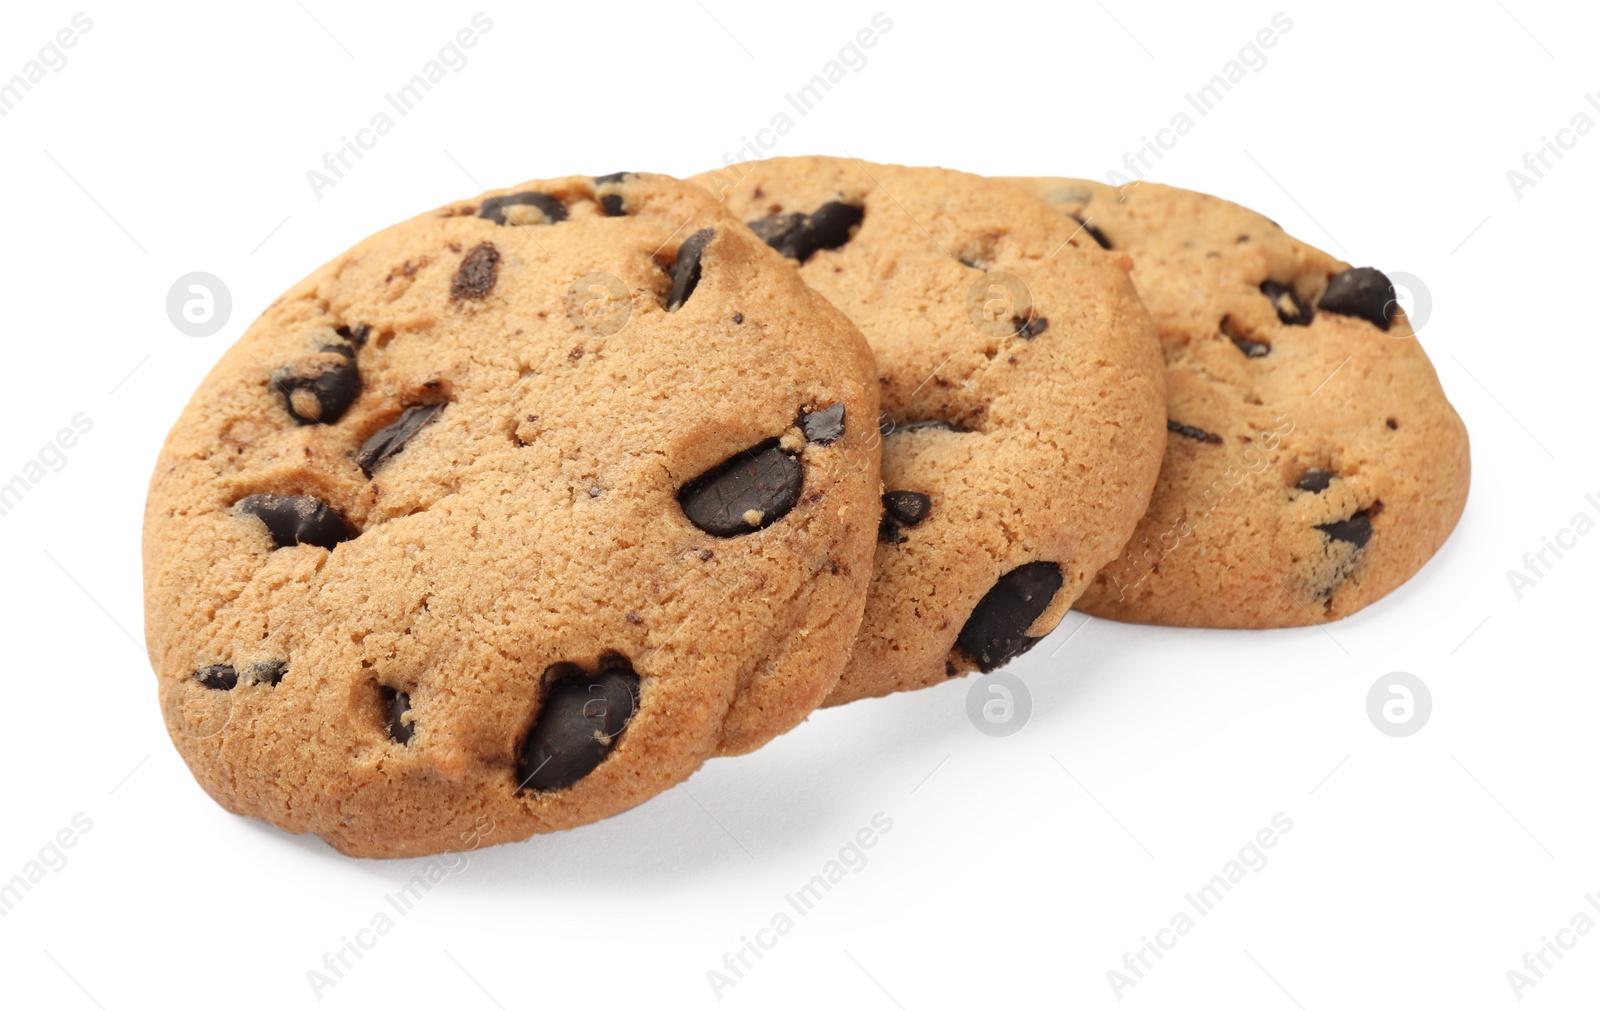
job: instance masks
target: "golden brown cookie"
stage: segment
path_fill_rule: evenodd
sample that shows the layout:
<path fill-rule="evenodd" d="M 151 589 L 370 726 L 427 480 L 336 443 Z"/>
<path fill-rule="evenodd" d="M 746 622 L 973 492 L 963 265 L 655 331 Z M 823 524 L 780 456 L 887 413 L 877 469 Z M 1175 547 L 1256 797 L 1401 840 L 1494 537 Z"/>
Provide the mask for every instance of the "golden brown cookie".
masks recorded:
<path fill-rule="evenodd" d="M 271 305 L 205 379 L 167 439 L 151 482 L 144 535 L 147 637 L 173 740 L 203 787 L 229 810 L 320 836 L 350 855 L 406 856 L 516 839 L 613 815 L 685 779 L 709 756 L 747 751 L 801 722 L 835 684 L 862 613 L 878 522 L 878 399 L 872 355 L 854 326 L 700 189 L 660 175 L 624 174 L 535 182 L 430 212 L 375 234 L 317 271 Z"/>
<path fill-rule="evenodd" d="M 1120 559 L 1105 568 L 1076 606 L 1087 613 L 1121 620 L 1169 625 L 1258 628 L 1305 625 L 1343 617 L 1386 595 L 1415 573 L 1440 548 L 1464 509 L 1470 474 L 1467 435 L 1383 273 L 1350 266 L 1286 234 L 1279 226 L 1253 211 L 1212 196 L 1144 182 L 1118 188 L 1079 179 L 1013 180 L 1056 206 L 1108 247 L 1131 255 L 1135 285 L 1155 320 L 1168 365 L 1169 447 L 1151 507 Z"/>
<path fill-rule="evenodd" d="M 989 671 L 1029 648 L 1056 625 L 1099 568 L 1116 557 L 1149 499 L 1164 442 L 1161 360 L 1150 324 L 1126 276 L 1126 258 L 1106 253 L 1043 203 L 1005 184 L 943 169 L 872 165 L 849 159 L 806 157 L 767 160 L 697 176 L 761 237 L 800 265 L 802 277 L 858 323 L 877 356 L 883 408 L 884 513 L 867 608 L 848 668 L 827 704 L 929 685 L 971 670 Z"/>

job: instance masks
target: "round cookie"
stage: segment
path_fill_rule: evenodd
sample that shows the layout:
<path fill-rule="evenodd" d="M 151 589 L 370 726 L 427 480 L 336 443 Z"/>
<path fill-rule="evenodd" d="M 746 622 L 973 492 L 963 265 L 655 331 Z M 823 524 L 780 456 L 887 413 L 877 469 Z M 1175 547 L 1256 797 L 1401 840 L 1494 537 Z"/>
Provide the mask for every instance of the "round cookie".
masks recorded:
<path fill-rule="evenodd" d="M 424 214 L 374 235 L 328 263 L 272 304 L 208 375 L 169 435 L 151 479 L 144 538 L 147 638 L 172 738 L 201 785 L 227 809 L 322 837 L 348 855 L 409 856 L 519 839 L 613 815 L 685 779 L 709 756 L 747 751 L 801 722 L 835 684 L 863 610 L 880 512 L 875 364 L 858 330 L 699 188 L 658 175 L 620 174 L 536 182 Z"/>
<path fill-rule="evenodd" d="M 766 160 L 699 176 L 750 228 L 799 265 L 802 277 L 857 322 L 877 357 L 883 408 L 884 515 L 865 615 L 848 666 L 827 705 L 929 685 L 971 670 L 989 671 L 1024 651 L 1053 629 L 1101 566 L 1115 558 L 1148 502 L 1163 447 L 1164 397 L 1159 348 L 1119 256 L 1104 252 L 1046 205 L 1007 185 L 951 170 L 864 164 L 852 159 L 807 157 Z"/>
<path fill-rule="evenodd" d="M 1441 546 L 1465 508 L 1470 472 L 1467 434 L 1383 274 L 1372 268 L 1354 268 L 1296 239 L 1256 212 L 1212 196 L 1144 182 L 1121 188 L 1071 179 L 1023 179 L 1014 181 L 1058 207 L 1109 248 L 1131 255 L 1135 285 L 1156 322 L 1169 370 L 1169 431 L 1167 455 L 1150 508 L 1120 559 L 1105 568 L 1076 606 L 1096 616 L 1164 625 L 1258 628 L 1306 625 L 1344 617 L 1382 597 L 1413 575 Z"/>

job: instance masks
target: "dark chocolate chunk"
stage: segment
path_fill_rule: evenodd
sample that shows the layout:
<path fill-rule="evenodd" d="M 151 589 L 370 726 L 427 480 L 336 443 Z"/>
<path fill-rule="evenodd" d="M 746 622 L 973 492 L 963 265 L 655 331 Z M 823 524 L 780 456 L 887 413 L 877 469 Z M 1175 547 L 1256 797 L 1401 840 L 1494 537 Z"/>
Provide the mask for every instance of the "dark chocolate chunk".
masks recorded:
<path fill-rule="evenodd" d="M 340 418 L 356 397 L 360 388 L 360 376 L 353 348 L 342 344 L 329 344 L 318 349 L 323 353 L 341 356 L 341 361 L 326 361 L 275 370 L 271 378 L 272 385 L 280 392 L 289 415 L 299 424 L 332 424 Z"/>
<path fill-rule="evenodd" d="M 736 324 L 741 324 L 745 321 L 742 312 L 736 312 L 733 314 L 732 321 Z"/>
<path fill-rule="evenodd" d="M 496 247 L 491 242 L 481 242 L 466 253 L 451 280 L 451 301 L 467 299 L 481 300 L 488 296 L 496 285 L 500 255 Z"/>
<path fill-rule="evenodd" d="M 411 710 L 409 694 L 380 684 L 378 689 L 382 707 L 386 720 L 386 728 L 390 738 L 400 744 L 405 745 L 411 740 L 415 732 L 414 722 L 407 721 L 402 718 Z"/>
<path fill-rule="evenodd" d="M 1372 530 L 1369 512 L 1364 510 L 1357 512 L 1347 519 L 1325 524 L 1320 524 L 1316 527 L 1332 539 L 1349 543 L 1359 550 L 1370 540 Z"/>
<path fill-rule="evenodd" d="M 626 659 L 615 654 L 602 659 L 600 672 L 592 677 L 572 663 L 554 665 L 547 673 L 557 675 L 549 683 L 534 725 L 518 750 L 516 768 L 519 789 L 556 790 L 572 785 L 592 771 L 610 752 L 638 709 L 640 679 Z"/>
<path fill-rule="evenodd" d="M 1380 271 L 1369 266 L 1344 271 L 1331 279 L 1317 307 L 1325 311 L 1365 319 L 1386 332 L 1390 327 L 1397 303 L 1392 282 Z"/>
<path fill-rule="evenodd" d="M 1219 330 L 1231 340 L 1242 353 L 1251 358 L 1263 357 L 1272 351 L 1270 343 L 1257 340 L 1249 335 L 1234 323 L 1231 316 L 1225 315 L 1219 323 Z"/>
<path fill-rule="evenodd" d="M 407 408 L 395 422 L 375 433 L 365 441 L 356 456 L 356 461 L 366 476 L 370 478 L 378 467 L 400 452 L 417 432 L 435 420 L 444 408 L 445 404 L 432 404 Z"/>
<path fill-rule="evenodd" d="M 234 667 L 226 665 L 213 665 L 198 669 L 193 676 L 206 688 L 218 690 L 230 690 L 236 687 L 238 680 L 238 674 Z"/>
<path fill-rule="evenodd" d="M 1309 325 L 1313 318 L 1314 310 L 1300 298 L 1291 285 L 1282 284 L 1268 279 L 1260 284 L 1260 290 L 1272 303 L 1282 323 L 1301 326 Z"/>
<path fill-rule="evenodd" d="M 1059 565 L 1049 562 L 1030 562 L 1019 566 L 1002 576 L 976 606 L 957 638 L 957 645 L 985 674 L 1033 647 L 1040 639 L 1026 635 L 1026 630 L 1046 609 L 1064 581 Z"/>
<path fill-rule="evenodd" d="M 882 496 L 882 502 L 887 514 L 896 521 L 907 526 L 915 526 L 927 517 L 931 507 L 931 499 L 926 494 L 910 491 L 889 491 Z"/>
<path fill-rule="evenodd" d="M 287 662 L 280 659 L 274 659 L 256 663 L 247 669 L 247 673 L 258 683 L 275 686 L 281 682 L 287 670 Z"/>
<path fill-rule="evenodd" d="M 900 524 L 886 511 L 880 517 L 878 536 L 879 540 L 885 543 L 892 544 L 904 543 L 909 539 L 905 534 Z"/>
<path fill-rule="evenodd" d="M 665 311 L 672 312 L 680 308 L 693 293 L 701 278 L 701 261 L 705 248 L 715 234 L 715 229 L 705 228 L 696 232 L 683 242 L 679 248 L 671 273 L 672 283 Z"/>
<path fill-rule="evenodd" d="M 241 512 L 261 519 L 279 548 L 307 544 L 331 549 L 352 536 L 342 517 L 325 503 L 311 496 L 283 496 L 268 494 L 255 494 L 240 500 L 237 505 Z"/>
<path fill-rule="evenodd" d="M 1327 489 L 1334 476 L 1332 472 L 1319 468 L 1309 468 L 1299 479 L 1296 484 L 1296 489 L 1315 493 L 1319 493 Z"/>
<path fill-rule="evenodd" d="M 798 421 L 807 442 L 821 444 L 831 444 L 843 435 L 845 427 L 845 406 L 841 401 L 819 411 L 811 412 L 802 412 Z"/>
<path fill-rule="evenodd" d="M 1111 243 L 1101 231 L 1086 220 L 1074 214 L 1069 214 L 1069 217 L 1078 222 L 1082 229 L 1104 249 L 1109 250 L 1113 248 Z"/>
<path fill-rule="evenodd" d="M 611 192 L 599 195 L 599 200 L 603 211 L 606 216 L 623 216 L 625 213 L 623 197 L 620 193 Z M 597 188 L 616 185 L 621 183 L 633 173 L 626 172 L 617 172 L 595 177 L 594 182 Z"/>
<path fill-rule="evenodd" d="M 863 206 L 830 201 L 809 215 L 796 212 L 776 214 L 748 223 L 749 227 L 770 246 L 786 257 L 804 264 L 817 250 L 839 248 L 851 239 L 851 232 L 863 219 Z"/>
<path fill-rule="evenodd" d="M 547 194 L 529 191 L 492 197 L 485 200 L 479 208 L 478 217 L 490 220 L 499 225 L 508 225 L 505 208 L 520 205 L 527 205 L 535 207 L 543 213 L 546 223 L 552 224 L 566 220 L 569 215 L 564 205 L 557 199 Z"/>
<path fill-rule="evenodd" d="M 1032 340 L 1044 332 L 1048 326 L 1048 318 L 1031 313 L 1026 317 L 1019 315 L 1013 316 L 1011 320 L 1013 331 L 1016 335 L 1025 339 Z"/>
<path fill-rule="evenodd" d="M 1224 441 L 1220 436 L 1196 427 L 1183 424 L 1169 418 L 1167 425 L 1168 431 L 1198 441 L 1211 444 L 1220 444 Z"/>
<path fill-rule="evenodd" d="M 698 528 L 715 536 L 730 537 L 765 528 L 788 513 L 798 500 L 803 483 L 803 466 L 798 458 L 782 449 L 777 439 L 770 439 L 725 461 L 684 485 L 677 495 L 686 517 Z"/>
<path fill-rule="evenodd" d="M 371 332 L 371 326 L 364 324 L 359 324 L 354 326 L 342 325 L 336 328 L 336 333 L 357 347 L 364 346 Z"/>

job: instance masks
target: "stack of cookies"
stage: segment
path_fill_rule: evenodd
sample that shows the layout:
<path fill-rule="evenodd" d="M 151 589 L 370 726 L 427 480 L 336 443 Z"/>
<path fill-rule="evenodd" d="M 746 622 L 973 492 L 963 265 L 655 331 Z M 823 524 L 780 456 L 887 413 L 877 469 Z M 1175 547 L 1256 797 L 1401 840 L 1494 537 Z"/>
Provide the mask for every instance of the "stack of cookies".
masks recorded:
<path fill-rule="evenodd" d="M 1462 511 L 1468 483 L 1467 438 L 1381 272 L 1341 264 L 1243 207 L 1150 183 L 1120 189 L 1064 178 L 1006 180 L 813 156 L 746 164 L 685 181 L 640 172 L 533 182 L 419 215 L 362 241 L 276 300 L 209 374 L 167 439 L 151 483 L 145 522 L 146 633 L 170 734 L 200 783 L 221 805 L 362 856 L 415 856 L 473 845 L 486 818 L 501 842 L 603 819 L 684 781 L 708 758 L 747 752 L 798 725 L 815 709 L 999 668 L 1047 635 L 1070 608 L 1129 622 L 1260 629 L 1336 620 L 1389 593 L 1436 552 Z"/>

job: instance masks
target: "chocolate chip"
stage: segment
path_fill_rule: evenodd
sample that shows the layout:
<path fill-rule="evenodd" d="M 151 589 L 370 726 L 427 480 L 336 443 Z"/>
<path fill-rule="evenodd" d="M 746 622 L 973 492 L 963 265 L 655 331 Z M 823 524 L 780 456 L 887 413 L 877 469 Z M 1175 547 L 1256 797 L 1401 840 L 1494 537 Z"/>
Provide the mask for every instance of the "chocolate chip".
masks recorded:
<path fill-rule="evenodd" d="M 1048 318 L 1031 314 L 1026 317 L 1018 315 L 1012 317 L 1011 322 L 1013 331 L 1016 335 L 1025 339 L 1032 340 L 1044 332 L 1048 326 Z"/>
<path fill-rule="evenodd" d="M 1073 214 L 1068 214 L 1072 219 L 1078 222 L 1082 229 L 1104 249 L 1109 250 L 1113 248 L 1111 243 L 1097 227 L 1092 225 L 1085 219 Z"/>
<path fill-rule="evenodd" d="M 672 283 L 665 311 L 672 312 L 680 308 L 693 293 L 701 278 L 701 261 L 705 248 L 715 234 L 715 229 L 705 228 L 694 233 L 680 245 L 671 273 Z"/>
<path fill-rule="evenodd" d="M 985 673 L 1030 649 L 1040 639 L 1026 635 L 1026 630 L 1046 609 L 1064 581 L 1058 564 L 1047 562 L 1029 562 L 1004 574 L 980 601 L 957 637 L 957 646 Z"/>
<path fill-rule="evenodd" d="M 287 670 L 287 662 L 278 658 L 257 663 L 246 669 L 247 673 L 258 683 L 275 686 L 281 682 Z"/>
<path fill-rule="evenodd" d="M 1269 343 L 1256 340 L 1249 336 L 1234 323 L 1231 316 L 1225 315 L 1219 323 L 1219 330 L 1231 340 L 1242 353 L 1251 358 L 1262 357 L 1270 353 L 1271 347 Z"/>
<path fill-rule="evenodd" d="M 612 192 L 600 195 L 600 203 L 605 216 L 622 216 L 626 213 L 624 209 L 624 203 L 621 194 Z M 618 172 L 595 177 L 594 181 L 597 188 L 616 185 L 621 183 L 633 173 L 626 172 Z"/>
<path fill-rule="evenodd" d="M 1325 311 L 1365 319 L 1385 331 L 1389 329 L 1393 318 L 1396 302 L 1392 282 L 1380 271 L 1369 266 L 1344 271 L 1331 279 L 1317 307 Z"/>
<path fill-rule="evenodd" d="M 271 383 L 282 395 L 287 412 L 299 424 L 332 424 L 340 418 L 356 397 L 360 388 L 360 376 L 353 348 L 339 343 L 320 347 L 320 353 L 340 356 L 338 361 L 325 360 L 278 369 L 272 374 Z"/>
<path fill-rule="evenodd" d="M 491 242 L 481 242 L 466 253 L 457 271 L 451 279 L 451 301 L 459 301 L 465 299 L 481 300 L 487 297 L 496 285 L 500 255 L 496 247 Z"/>
<path fill-rule="evenodd" d="M 841 401 L 819 411 L 801 413 L 798 423 L 807 441 L 816 444 L 828 444 L 834 442 L 843 435 L 845 428 L 845 406 Z"/>
<path fill-rule="evenodd" d="M 736 324 L 742 324 L 744 320 L 742 312 L 736 312 L 733 314 L 732 321 Z"/>
<path fill-rule="evenodd" d="M 411 710 L 409 694 L 380 684 L 378 688 L 382 708 L 386 716 L 386 728 L 390 738 L 400 744 L 405 745 L 411 740 L 415 732 L 414 722 L 408 722 L 402 718 Z"/>
<path fill-rule="evenodd" d="M 435 420 L 444 408 L 443 403 L 411 407 L 405 410 L 397 421 L 375 433 L 365 441 L 356 456 L 356 461 L 366 476 L 370 478 L 378 467 L 400 452 L 417 432 Z"/>
<path fill-rule="evenodd" d="M 234 667 L 226 665 L 211 665 L 195 671 L 194 676 L 203 687 L 216 690 L 232 690 L 238 684 L 238 674 Z"/>
<path fill-rule="evenodd" d="M 803 483 L 803 468 L 799 459 L 782 449 L 777 439 L 770 439 L 725 461 L 684 485 L 677 495 L 686 517 L 698 528 L 715 536 L 730 537 L 765 528 L 787 514 L 797 502 Z"/>
<path fill-rule="evenodd" d="M 1168 431 L 1200 442 L 1214 444 L 1220 444 L 1224 441 L 1220 436 L 1193 426 L 1182 424 L 1169 418 L 1167 425 Z"/>
<path fill-rule="evenodd" d="M 610 752 L 638 709 L 640 679 L 626 659 L 614 654 L 602 659 L 600 672 L 592 677 L 572 663 L 556 664 L 546 673 L 557 675 L 549 685 L 532 729 L 518 750 L 516 769 L 519 789 L 556 790 L 570 786 L 591 772 Z"/>
<path fill-rule="evenodd" d="M 1359 550 L 1369 541 L 1372 533 L 1369 511 L 1358 511 L 1348 519 L 1317 525 L 1317 529 L 1321 530 L 1332 539 L 1349 543 Z"/>
<path fill-rule="evenodd" d="M 1299 479 L 1296 484 L 1296 489 L 1315 493 L 1319 493 L 1327 489 L 1334 476 L 1332 472 L 1319 468 L 1309 468 Z"/>
<path fill-rule="evenodd" d="M 860 224 L 864 215 L 863 206 L 830 201 L 809 215 L 796 212 L 775 214 L 759 220 L 748 222 L 748 226 L 765 242 L 786 257 L 803 264 L 818 250 L 839 248 L 849 241 L 852 229 Z"/>
<path fill-rule="evenodd" d="M 342 325 L 336 328 L 336 333 L 358 347 L 364 346 L 370 334 L 371 326 L 364 324 L 360 324 L 353 327 L 348 325 Z"/>
<path fill-rule="evenodd" d="M 892 516 L 886 512 L 881 515 L 878 533 L 878 538 L 881 542 L 889 544 L 898 544 L 905 543 L 908 539 L 900 525 L 896 522 Z"/>
<path fill-rule="evenodd" d="M 889 491 L 882 496 L 882 502 L 887 514 L 898 522 L 908 526 L 915 526 L 926 518 L 931 508 L 931 499 L 926 494 L 910 491 Z"/>
<path fill-rule="evenodd" d="M 1391 430 L 1398 430 L 1398 425 L 1397 420 L 1392 417 L 1386 418 L 1386 427 Z"/>
<path fill-rule="evenodd" d="M 1261 283 L 1260 290 L 1272 303 L 1281 322 L 1290 325 L 1309 326 L 1314 314 L 1312 308 L 1301 299 L 1291 286 L 1268 280 Z"/>
<path fill-rule="evenodd" d="M 338 543 L 350 539 L 351 533 L 340 516 L 324 502 L 311 496 L 281 496 L 269 494 L 256 494 L 242 499 L 237 504 L 240 512 L 262 519 L 278 548 L 307 544 L 331 549 Z"/>
<path fill-rule="evenodd" d="M 566 220 L 569 214 L 564 205 L 557 199 L 547 194 L 529 191 L 487 198 L 479 208 L 478 217 L 490 220 L 499 225 L 508 225 L 505 208 L 519 206 L 533 206 L 543 213 L 544 223 L 552 224 Z M 518 220 L 517 224 L 526 223 Z"/>

